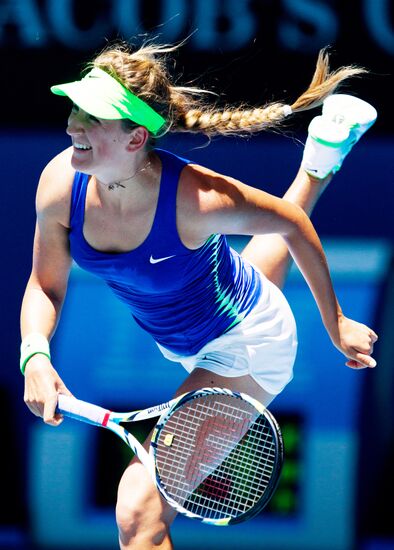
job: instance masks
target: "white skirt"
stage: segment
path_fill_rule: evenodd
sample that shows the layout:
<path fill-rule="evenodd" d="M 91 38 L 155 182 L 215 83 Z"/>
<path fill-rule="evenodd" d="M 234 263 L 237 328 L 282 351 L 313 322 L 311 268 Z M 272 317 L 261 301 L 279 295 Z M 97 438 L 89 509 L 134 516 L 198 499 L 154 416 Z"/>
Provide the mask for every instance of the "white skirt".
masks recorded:
<path fill-rule="evenodd" d="M 180 363 L 190 373 L 196 368 L 203 368 L 224 377 L 235 377 L 250 375 L 266 392 L 277 396 L 293 378 L 293 366 L 295 361 L 297 349 L 297 334 L 295 320 L 289 305 L 281 290 L 262 274 L 262 294 L 258 302 L 251 312 L 237 325 L 224 334 L 207 343 L 197 354 L 190 356 L 178 355 L 159 345 L 160 350 L 167 359 Z"/>

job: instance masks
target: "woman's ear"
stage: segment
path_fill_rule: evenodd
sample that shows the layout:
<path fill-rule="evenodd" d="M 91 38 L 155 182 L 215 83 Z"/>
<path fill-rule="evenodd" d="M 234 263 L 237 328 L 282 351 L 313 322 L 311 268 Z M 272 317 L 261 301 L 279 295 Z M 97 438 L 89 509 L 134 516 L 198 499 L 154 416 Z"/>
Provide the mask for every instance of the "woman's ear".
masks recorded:
<path fill-rule="evenodd" d="M 130 136 L 129 141 L 127 148 L 128 151 L 136 151 L 144 147 L 149 138 L 149 133 L 146 128 L 142 126 L 138 126 L 138 127 L 134 129 L 130 132 Z"/>

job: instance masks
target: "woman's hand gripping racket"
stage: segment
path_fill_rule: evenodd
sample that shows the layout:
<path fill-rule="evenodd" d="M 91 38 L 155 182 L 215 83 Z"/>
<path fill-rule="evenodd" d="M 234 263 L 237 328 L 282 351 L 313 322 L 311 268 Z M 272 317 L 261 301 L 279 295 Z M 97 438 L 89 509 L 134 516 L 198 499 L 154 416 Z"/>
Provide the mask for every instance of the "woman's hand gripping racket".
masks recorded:
<path fill-rule="evenodd" d="M 277 485 L 283 461 L 283 445 L 280 430 L 271 413 L 261 404 L 247 395 L 220 388 L 204 388 L 183 395 L 163 404 L 144 410 L 125 413 L 116 413 L 66 395 L 59 395 L 57 412 L 81 421 L 104 427 L 113 431 L 127 443 L 150 473 L 155 484 L 168 503 L 177 511 L 191 518 L 215 525 L 230 525 L 253 517 L 267 504 Z M 160 415 L 152 437 L 149 454 L 143 447 L 120 423 L 149 419 Z"/>

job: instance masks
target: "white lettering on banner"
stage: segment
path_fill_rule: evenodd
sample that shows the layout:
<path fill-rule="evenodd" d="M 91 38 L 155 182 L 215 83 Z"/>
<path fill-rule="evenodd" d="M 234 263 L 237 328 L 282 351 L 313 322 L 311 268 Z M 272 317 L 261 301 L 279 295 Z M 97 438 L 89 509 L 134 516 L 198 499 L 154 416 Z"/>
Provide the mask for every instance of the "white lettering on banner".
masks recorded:
<path fill-rule="evenodd" d="M 143 32 L 143 28 L 141 28 L 139 8 L 139 2 L 126 0 L 116 0 L 113 2 L 112 15 L 112 19 L 114 26 L 126 39 L 132 36 L 139 28 L 139 32 Z"/>
<path fill-rule="evenodd" d="M 308 51 L 315 52 L 322 47 L 335 41 L 338 31 L 338 23 L 336 15 L 332 8 L 325 4 L 311 0 L 282 0 L 289 17 L 280 22 L 278 30 L 280 40 L 283 45 L 289 49 L 297 51 Z M 308 31 L 305 30 L 305 24 L 307 24 Z"/>
<path fill-rule="evenodd" d="M 258 15 L 257 1 L 249 0 L 156 0 L 154 18 L 156 26 L 153 30 L 162 42 L 173 43 L 192 33 L 189 44 L 195 51 L 232 51 L 252 43 L 253 39 L 259 35 L 264 42 L 264 25 L 268 24 L 276 30 L 278 45 L 288 50 L 314 53 L 323 46 L 335 42 L 339 34 L 341 19 L 341 3 L 334 0 L 276 0 L 280 10 L 279 15 L 273 18 L 269 1 L 262 17 Z M 143 0 L 109 0 L 97 4 L 101 9 L 93 10 L 94 2 L 89 3 L 78 0 L 0 0 L 0 47 L 7 45 L 8 41 L 26 48 L 46 48 L 50 45 L 62 44 L 71 49 L 86 50 L 102 46 L 104 39 L 116 35 L 129 40 L 150 30 L 144 27 L 143 12 Z M 362 0 L 359 13 L 368 32 L 368 36 L 378 48 L 390 55 L 394 55 L 394 31 L 392 7 L 392 0 Z M 83 30 L 78 23 L 77 10 L 91 17 L 90 27 Z M 340 32 L 348 32 L 344 24 Z M 357 6 L 357 1 L 353 0 L 352 5 Z"/>
<path fill-rule="evenodd" d="M 84 30 L 79 29 L 76 24 L 73 17 L 74 0 L 50 0 L 47 4 L 48 15 L 52 30 L 58 41 L 70 48 L 75 49 L 83 49 L 97 46 L 102 44 L 104 37 L 109 35 L 112 29 L 111 23 L 107 18 L 101 17 L 90 29 Z"/>
<path fill-rule="evenodd" d="M 237 49 L 251 42 L 255 34 L 258 21 L 250 10 L 250 4 L 249 0 L 228 0 L 224 3 L 212 1 L 208 2 L 205 0 L 195 0 L 195 13 L 194 21 L 198 31 L 192 36 L 192 42 L 195 46 L 197 50 L 206 50 L 220 48 L 228 51 Z M 224 31 L 218 30 L 218 21 L 220 16 L 225 17 L 228 24 L 228 29 Z"/>
<path fill-rule="evenodd" d="M 0 44 L 4 42 L 4 28 L 8 25 L 14 25 L 17 29 L 17 33 L 22 44 L 28 47 L 42 47 L 47 44 L 47 32 L 42 21 L 38 7 L 34 0 L 3 0 L 0 6 Z"/>
<path fill-rule="evenodd" d="M 162 4 L 163 6 L 162 16 L 163 26 L 159 29 L 165 42 L 171 43 L 180 38 L 184 32 L 187 17 L 190 6 L 190 0 L 163 0 Z M 190 30 L 193 31 L 194 27 Z"/>
<path fill-rule="evenodd" d="M 392 2 L 389 0 L 365 0 L 365 18 L 367 26 L 369 29 L 373 38 L 380 47 L 388 53 L 392 55 L 394 54 L 394 30 L 392 25 L 390 28 L 390 14 Z M 391 14 L 394 18 L 394 14 L 392 11 Z"/>
<path fill-rule="evenodd" d="M 189 5 L 187 0 L 162 0 L 157 6 L 157 10 L 161 22 L 158 31 L 163 42 L 167 43 L 171 43 L 179 39 L 184 31 L 187 9 Z M 130 38 L 138 34 L 146 32 L 146 30 L 142 25 L 140 10 L 141 3 L 134 0 L 113 0 L 112 9 L 112 21 L 116 30 L 126 39 Z"/>

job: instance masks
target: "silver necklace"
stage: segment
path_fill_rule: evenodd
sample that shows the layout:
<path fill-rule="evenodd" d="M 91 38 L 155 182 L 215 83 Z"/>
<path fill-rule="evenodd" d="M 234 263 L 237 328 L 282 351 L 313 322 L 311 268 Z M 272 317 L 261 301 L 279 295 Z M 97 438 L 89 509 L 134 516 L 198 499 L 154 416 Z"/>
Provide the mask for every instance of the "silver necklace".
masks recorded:
<path fill-rule="evenodd" d="M 153 161 L 149 160 L 144 164 L 144 166 L 136 170 L 133 175 L 123 179 L 112 182 L 108 184 L 107 185 L 108 190 L 113 190 L 116 188 L 125 188 L 126 186 L 121 184 L 127 181 L 133 179 L 137 174 L 142 172 L 146 170 L 152 163 L 152 162 Z"/>

